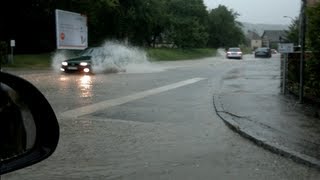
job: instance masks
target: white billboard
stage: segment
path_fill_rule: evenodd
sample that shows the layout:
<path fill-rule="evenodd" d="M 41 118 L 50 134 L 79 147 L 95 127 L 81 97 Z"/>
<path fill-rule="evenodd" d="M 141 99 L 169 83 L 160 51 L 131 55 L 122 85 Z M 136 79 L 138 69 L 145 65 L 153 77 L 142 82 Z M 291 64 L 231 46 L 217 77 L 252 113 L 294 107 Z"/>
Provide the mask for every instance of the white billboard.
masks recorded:
<path fill-rule="evenodd" d="M 87 17 L 78 13 L 77 13 L 66 11 L 56 9 L 55 16 L 56 14 L 56 31 L 57 49 L 84 49 L 88 47 L 88 36 Z"/>

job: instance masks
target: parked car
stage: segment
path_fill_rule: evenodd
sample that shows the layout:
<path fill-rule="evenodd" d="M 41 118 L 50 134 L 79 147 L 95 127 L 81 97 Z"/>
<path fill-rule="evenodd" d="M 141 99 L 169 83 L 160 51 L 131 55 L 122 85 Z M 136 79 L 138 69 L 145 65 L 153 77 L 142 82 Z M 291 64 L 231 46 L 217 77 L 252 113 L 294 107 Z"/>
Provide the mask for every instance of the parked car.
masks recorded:
<path fill-rule="evenodd" d="M 270 58 L 272 57 L 272 53 L 270 48 L 266 47 L 260 47 L 262 48 L 257 48 L 255 51 L 255 58 L 260 58 L 258 57 L 265 58 Z"/>
<path fill-rule="evenodd" d="M 233 48 L 229 48 L 226 53 L 226 58 L 230 59 L 233 58 L 238 59 L 242 59 L 242 52 L 240 48 L 238 47 L 231 47 Z"/>
<path fill-rule="evenodd" d="M 59 69 L 63 72 L 75 72 L 88 73 L 92 73 L 92 57 L 95 56 L 104 56 L 103 49 L 102 47 L 91 47 L 93 48 L 88 48 L 85 50 L 77 57 L 65 60 L 61 63 L 61 68 Z"/>

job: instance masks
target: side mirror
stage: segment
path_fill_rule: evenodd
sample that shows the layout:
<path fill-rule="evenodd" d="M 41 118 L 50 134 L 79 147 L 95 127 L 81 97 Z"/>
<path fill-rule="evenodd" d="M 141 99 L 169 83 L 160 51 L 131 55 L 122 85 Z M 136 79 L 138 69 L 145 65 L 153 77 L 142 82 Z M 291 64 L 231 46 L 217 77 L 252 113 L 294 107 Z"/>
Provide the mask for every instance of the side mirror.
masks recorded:
<path fill-rule="evenodd" d="M 41 161 L 49 157 L 55 150 L 57 146 L 59 138 L 59 127 L 57 119 L 53 110 L 48 101 L 40 91 L 29 82 L 21 78 L 4 72 L 0 72 L 0 152 L 0 175 L 32 165 Z"/>

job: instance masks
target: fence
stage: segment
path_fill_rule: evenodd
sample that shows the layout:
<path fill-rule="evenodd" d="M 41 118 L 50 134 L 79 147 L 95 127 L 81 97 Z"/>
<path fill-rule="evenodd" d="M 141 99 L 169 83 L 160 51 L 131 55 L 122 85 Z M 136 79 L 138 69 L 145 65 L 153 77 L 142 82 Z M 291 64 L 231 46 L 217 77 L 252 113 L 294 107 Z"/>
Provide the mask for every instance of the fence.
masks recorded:
<path fill-rule="evenodd" d="M 281 85 L 283 93 L 290 93 L 294 95 L 299 96 L 300 86 L 300 58 L 301 52 L 295 52 L 293 53 L 285 54 L 281 55 L 281 74 L 282 80 Z M 313 61 L 311 52 L 305 52 L 305 61 L 304 66 L 305 64 L 304 79 L 304 99 L 311 102 L 320 103 L 320 78 L 317 78 L 317 76 L 313 76 L 319 73 L 319 68 L 315 67 L 311 67 L 319 63 L 314 64 Z"/>

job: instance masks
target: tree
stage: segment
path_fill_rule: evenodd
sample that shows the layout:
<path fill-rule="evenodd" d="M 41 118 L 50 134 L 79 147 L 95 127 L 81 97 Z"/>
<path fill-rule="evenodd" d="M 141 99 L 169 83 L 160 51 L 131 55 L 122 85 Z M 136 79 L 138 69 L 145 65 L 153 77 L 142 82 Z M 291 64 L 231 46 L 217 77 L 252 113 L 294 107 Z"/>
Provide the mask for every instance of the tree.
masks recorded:
<path fill-rule="evenodd" d="M 294 45 L 299 45 L 299 28 L 300 30 L 299 21 L 300 21 L 298 17 L 294 19 L 289 27 L 289 29 L 285 31 L 286 33 L 285 40 L 288 42 L 296 44 Z"/>
<path fill-rule="evenodd" d="M 208 45 L 211 47 L 219 48 L 220 47 L 224 47 L 239 46 L 239 44 L 245 43 L 245 36 L 241 28 L 241 23 L 235 20 L 240 15 L 232 10 L 230 10 L 225 6 L 220 4 L 217 8 L 213 9 L 209 12 L 209 40 Z"/>
<path fill-rule="evenodd" d="M 311 51 L 312 49 L 312 57 L 305 62 L 306 67 L 305 72 L 306 72 L 305 83 L 308 88 L 310 88 L 310 92 L 314 98 L 315 97 L 320 98 L 320 73 L 319 75 L 320 67 L 320 50 L 319 52 L 320 46 L 320 18 L 319 20 L 320 12 L 320 3 L 318 3 L 313 7 L 309 7 L 307 11 L 307 32 L 306 36 L 307 46 Z"/>
<path fill-rule="evenodd" d="M 29 0 L 20 1 L 16 0 L 12 0 L 0 7 L 0 39 L 7 42 L 11 39 L 15 39 L 17 45 L 15 48 L 15 52 L 20 53 L 35 53 L 46 52 L 54 50 L 56 46 L 55 21 L 55 9 L 60 9 L 85 14 L 88 16 L 89 35 L 90 44 L 96 44 L 108 37 L 114 37 L 117 32 L 117 20 L 119 4 L 117 0 L 101 0 L 97 1 L 83 0 Z"/>
<path fill-rule="evenodd" d="M 208 38 L 207 27 L 206 29 L 207 21 L 207 11 L 205 6 L 202 0 L 171 0 L 169 3 L 169 9 L 168 9 L 170 17 L 170 25 L 166 33 L 168 37 L 177 47 L 184 48 L 205 47 L 207 43 Z"/>
<path fill-rule="evenodd" d="M 15 49 L 17 53 L 33 53 L 48 52 L 54 50 L 56 46 L 55 21 L 55 9 L 59 9 L 84 14 L 88 17 L 89 46 L 98 45 L 108 39 L 122 40 L 127 39 L 130 43 L 141 46 L 151 46 L 155 47 L 155 44 L 164 41 L 172 43 L 181 48 L 195 48 L 207 46 L 209 40 L 209 45 L 213 47 L 233 45 L 239 44 L 244 40 L 244 36 L 236 19 L 238 14 L 228 9 L 224 6 L 220 6 L 210 12 L 210 17 L 202 0 L 97 0 L 93 1 L 89 0 L 26 0 L 22 1 L 12 0 L 0 7 L 0 41 L 8 41 L 15 38 L 17 45 Z M 8 14 L 15 14 L 15 15 L 8 18 Z"/>
<path fill-rule="evenodd" d="M 120 0 L 121 8 L 121 29 L 123 36 L 129 39 L 133 44 L 140 45 L 154 46 L 156 41 L 164 30 L 167 25 L 168 21 L 168 17 L 166 12 L 167 8 L 167 0 Z"/>
<path fill-rule="evenodd" d="M 319 51 L 320 49 L 320 12 L 320 3 L 317 3 L 317 5 L 313 7 L 309 7 L 308 12 L 307 10 L 308 15 L 307 34 L 307 39 L 308 45 L 316 54 L 317 52 L 317 57 L 320 58 L 319 54 L 320 55 Z"/>

